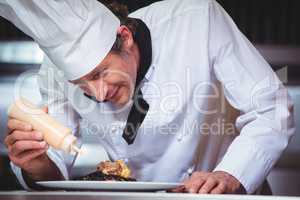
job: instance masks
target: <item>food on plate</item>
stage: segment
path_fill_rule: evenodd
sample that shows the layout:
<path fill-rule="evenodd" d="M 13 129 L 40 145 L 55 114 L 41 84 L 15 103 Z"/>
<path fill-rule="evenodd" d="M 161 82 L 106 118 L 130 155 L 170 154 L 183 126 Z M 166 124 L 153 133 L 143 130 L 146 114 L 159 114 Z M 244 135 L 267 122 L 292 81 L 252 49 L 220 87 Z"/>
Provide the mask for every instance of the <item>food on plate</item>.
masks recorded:
<path fill-rule="evenodd" d="M 97 166 L 97 171 L 82 177 L 77 178 L 74 180 L 78 180 L 97 181 L 136 181 L 135 179 L 130 177 L 131 176 L 131 172 L 128 166 L 121 160 L 117 160 L 114 162 L 108 161 L 104 161 L 100 162 Z"/>

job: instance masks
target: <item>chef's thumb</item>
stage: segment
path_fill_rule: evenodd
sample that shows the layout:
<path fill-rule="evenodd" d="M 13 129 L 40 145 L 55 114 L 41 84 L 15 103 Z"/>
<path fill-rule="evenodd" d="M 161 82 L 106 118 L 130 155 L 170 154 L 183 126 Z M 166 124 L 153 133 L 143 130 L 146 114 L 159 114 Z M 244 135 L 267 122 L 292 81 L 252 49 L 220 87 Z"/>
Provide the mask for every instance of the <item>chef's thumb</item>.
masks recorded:
<path fill-rule="evenodd" d="M 41 107 L 41 109 L 46 113 L 48 113 L 48 107 L 46 106 Z"/>

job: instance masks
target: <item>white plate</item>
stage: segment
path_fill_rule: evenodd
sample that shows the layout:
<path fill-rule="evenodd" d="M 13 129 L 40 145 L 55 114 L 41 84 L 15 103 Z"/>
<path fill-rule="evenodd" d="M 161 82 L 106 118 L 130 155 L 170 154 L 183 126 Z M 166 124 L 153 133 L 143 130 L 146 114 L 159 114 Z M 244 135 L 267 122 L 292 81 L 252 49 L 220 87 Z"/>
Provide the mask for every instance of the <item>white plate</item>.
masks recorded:
<path fill-rule="evenodd" d="M 43 182 L 38 182 L 36 183 L 45 187 L 58 189 L 73 190 L 95 190 L 116 191 L 161 191 L 176 188 L 176 187 L 182 185 L 179 183 L 173 183 L 151 182 L 130 182 L 110 181 L 41 181 Z"/>

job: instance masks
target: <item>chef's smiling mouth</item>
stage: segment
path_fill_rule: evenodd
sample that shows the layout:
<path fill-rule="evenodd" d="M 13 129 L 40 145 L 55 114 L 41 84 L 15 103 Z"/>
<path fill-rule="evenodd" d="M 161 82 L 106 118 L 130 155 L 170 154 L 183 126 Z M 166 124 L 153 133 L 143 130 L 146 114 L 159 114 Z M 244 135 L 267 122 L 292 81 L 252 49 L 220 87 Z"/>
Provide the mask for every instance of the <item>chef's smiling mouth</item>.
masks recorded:
<path fill-rule="evenodd" d="M 119 89 L 119 87 L 116 87 L 110 91 L 109 92 L 105 100 L 110 100 L 114 98 L 114 97 L 117 93 Z"/>

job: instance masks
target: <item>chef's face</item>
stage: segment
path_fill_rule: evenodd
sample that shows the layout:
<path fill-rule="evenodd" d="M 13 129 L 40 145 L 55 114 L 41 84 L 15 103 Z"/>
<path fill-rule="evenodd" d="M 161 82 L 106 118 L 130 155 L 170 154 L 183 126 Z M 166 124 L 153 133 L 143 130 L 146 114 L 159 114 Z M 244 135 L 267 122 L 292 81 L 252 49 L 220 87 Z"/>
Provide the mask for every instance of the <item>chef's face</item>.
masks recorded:
<path fill-rule="evenodd" d="M 81 78 L 77 80 L 71 82 L 78 85 L 87 95 L 94 96 L 97 100 L 101 102 L 108 101 L 116 105 L 121 106 L 125 105 L 129 100 L 132 96 L 134 89 L 135 81 L 139 63 L 139 53 L 137 45 L 135 44 L 131 33 L 129 29 L 125 26 L 121 26 L 118 31 L 122 41 L 122 46 L 120 52 L 111 51 L 105 58 L 92 72 Z"/>

